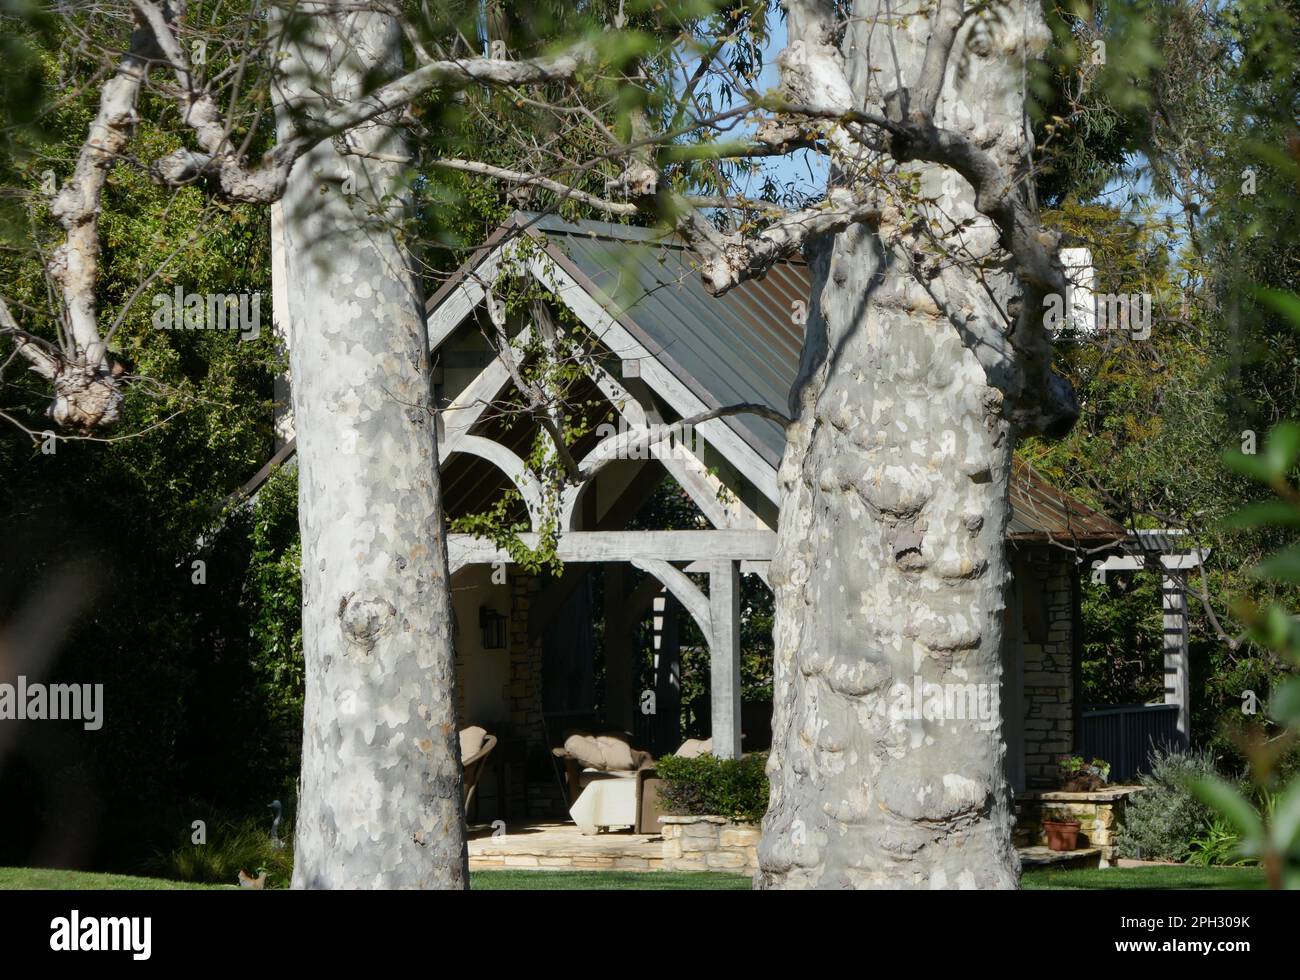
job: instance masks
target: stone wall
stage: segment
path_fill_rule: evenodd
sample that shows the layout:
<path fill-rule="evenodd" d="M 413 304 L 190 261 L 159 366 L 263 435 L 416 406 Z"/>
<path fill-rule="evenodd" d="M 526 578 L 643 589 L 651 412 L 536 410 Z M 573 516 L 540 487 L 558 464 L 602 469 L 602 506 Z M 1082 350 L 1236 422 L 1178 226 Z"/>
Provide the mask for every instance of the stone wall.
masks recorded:
<path fill-rule="evenodd" d="M 508 630 L 510 673 L 508 691 L 511 731 L 515 739 L 523 741 L 522 751 L 516 752 L 511 761 L 511 815 L 562 815 L 568 810 L 555 774 L 543 716 L 543 654 L 540 639 L 534 643 L 529 642 L 529 617 L 532 601 L 541 586 L 537 577 L 513 572 L 510 576 L 511 602 Z"/>
<path fill-rule="evenodd" d="M 1018 847 L 1047 846 L 1047 837 L 1042 825 L 1043 820 L 1078 820 L 1081 825 L 1077 848 L 1100 848 L 1100 866 L 1113 866 L 1118 860 L 1118 837 L 1123 828 L 1127 798 L 1135 792 L 1141 791 L 1141 787 L 1115 787 L 1095 792 L 1079 793 L 1056 791 L 1030 792 L 1016 795 L 1016 824 L 1012 841 Z"/>
<path fill-rule="evenodd" d="M 720 816 L 664 816 L 659 818 L 663 839 L 663 871 L 724 871 L 754 875 L 758 869 L 757 846 L 761 832 L 756 825 L 737 823 Z"/>
<path fill-rule="evenodd" d="M 1057 756 L 1074 751 L 1073 635 L 1073 598 L 1071 557 L 1059 551 L 1041 550 L 1025 556 L 1016 566 L 1021 591 L 1024 713 L 1023 728 L 1026 783 L 1031 787 L 1051 786 L 1055 781 Z"/>

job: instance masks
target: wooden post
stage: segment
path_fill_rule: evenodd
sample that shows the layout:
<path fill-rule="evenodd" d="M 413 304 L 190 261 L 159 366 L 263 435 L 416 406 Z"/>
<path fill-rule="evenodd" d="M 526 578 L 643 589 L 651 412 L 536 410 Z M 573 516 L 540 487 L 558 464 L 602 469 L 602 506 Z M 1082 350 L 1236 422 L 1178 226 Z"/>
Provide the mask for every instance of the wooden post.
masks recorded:
<path fill-rule="evenodd" d="M 656 733 L 656 755 L 675 752 L 681 742 L 681 725 L 680 649 L 678 623 L 678 602 L 666 589 L 655 601 L 656 628 L 655 632 L 656 654 L 655 679 Z"/>
<path fill-rule="evenodd" d="M 606 715 L 608 723 L 621 730 L 632 732 L 634 724 L 635 693 L 633 689 L 636 681 L 633 669 L 633 656 L 631 634 L 633 624 L 628 619 L 625 585 L 626 569 L 621 562 L 605 564 L 605 586 L 604 599 L 606 626 L 604 638 Z"/>
<path fill-rule="evenodd" d="M 738 758 L 741 753 L 741 700 L 739 612 L 739 566 L 735 560 L 716 561 L 710 573 L 710 605 L 712 629 L 710 648 L 712 739 L 713 754 L 720 758 Z"/>
<path fill-rule="evenodd" d="M 1177 728 L 1182 747 L 1186 748 L 1190 743 L 1190 681 L 1188 665 L 1188 633 L 1185 571 L 1165 567 L 1162 585 L 1164 652 L 1164 703 L 1179 705 Z"/>

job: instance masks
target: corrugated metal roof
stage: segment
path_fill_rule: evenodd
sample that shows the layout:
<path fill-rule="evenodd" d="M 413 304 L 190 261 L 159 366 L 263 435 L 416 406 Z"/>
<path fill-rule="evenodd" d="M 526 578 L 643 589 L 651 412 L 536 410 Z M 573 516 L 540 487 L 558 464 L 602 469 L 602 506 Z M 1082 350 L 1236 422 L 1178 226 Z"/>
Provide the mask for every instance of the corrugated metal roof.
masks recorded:
<path fill-rule="evenodd" d="M 1012 540 L 1035 540 L 1047 538 L 1064 541 L 1078 540 L 1091 542 L 1126 539 L 1127 535 L 1125 528 L 1110 518 L 1091 509 L 1076 498 L 1047 482 L 1030 464 L 1018 457 L 1014 461 L 1009 497 L 1013 509 L 1007 533 Z"/>
<path fill-rule="evenodd" d="M 811 286 L 810 270 L 801 259 L 779 262 L 760 280 L 747 282 L 719 298 L 707 293 L 696 270 L 696 256 L 681 240 L 648 230 L 594 221 L 571 223 L 554 216 L 519 214 L 514 221 L 546 239 L 552 256 L 570 269 L 599 302 L 626 326 L 710 407 L 753 401 L 788 414 L 788 397 L 797 373 L 803 330 L 794 315 L 796 302 L 808 302 Z M 1048 483 L 1025 462 L 1017 458 L 1011 488 L 1012 515 L 1008 534 L 1012 539 L 1104 540 L 1125 538 L 1125 528 Z M 731 416 L 724 420 L 774 468 L 779 465 L 785 434 L 774 422 L 753 416 Z"/>
<path fill-rule="evenodd" d="M 794 302 L 808 299 L 809 273 L 801 261 L 785 261 L 760 281 L 748 282 L 718 299 L 704 289 L 696 268 L 697 256 L 678 239 L 658 237 L 648 230 L 590 221 L 573 224 L 552 216 L 536 217 L 531 229 L 546 236 L 556 259 L 567 259 L 583 284 L 611 314 L 619 316 L 651 353 L 661 358 L 704 404 L 715 407 L 742 402 L 759 402 L 787 415 L 789 390 L 794 382 L 803 330 L 793 322 Z M 754 416 L 730 416 L 724 421 L 773 467 L 779 465 L 785 434 L 775 422 Z"/>

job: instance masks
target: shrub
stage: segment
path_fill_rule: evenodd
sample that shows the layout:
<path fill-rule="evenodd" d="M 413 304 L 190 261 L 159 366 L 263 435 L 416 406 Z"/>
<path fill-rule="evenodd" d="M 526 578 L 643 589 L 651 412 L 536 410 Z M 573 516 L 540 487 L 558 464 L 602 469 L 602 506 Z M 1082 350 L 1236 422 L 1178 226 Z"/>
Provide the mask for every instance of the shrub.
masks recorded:
<path fill-rule="evenodd" d="M 1243 842 L 1240 834 L 1224 816 L 1215 815 L 1209 828 L 1196 836 L 1191 842 L 1187 863 L 1202 866 L 1239 866 L 1259 863 L 1242 854 L 1241 850 Z"/>
<path fill-rule="evenodd" d="M 1127 804 L 1124 830 L 1118 844 L 1121 856 L 1183 861 L 1190 854 L 1192 841 L 1207 835 L 1213 823 L 1213 811 L 1193 796 L 1187 786 L 1191 779 L 1216 775 L 1215 757 L 1208 751 L 1178 751 L 1156 750 L 1151 754 L 1152 771 L 1140 778 L 1145 790 L 1130 797 Z"/>
<path fill-rule="evenodd" d="M 669 755 L 657 760 L 656 769 L 664 784 L 660 789 L 660 801 L 668 812 L 680 815 L 716 815 L 743 822 L 759 822 L 767 808 L 769 788 L 765 773 L 766 753 L 753 753 L 736 760 L 724 760 L 708 754 L 691 759 Z"/>
<path fill-rule="evenodd" d="M 189 840 L 171 851 L 158 854 L 148 865 L 147 870 L 152 874 L 175 880 L 217 884 L 236 885 L 241 870 L 253 877 L 266 873 L 265 888 L 288 888 L 292 879 L 293 859 L 291 835 L 285 835 L 283 849 L 274 849 L 264 820 L 226 821 L 208 827 L 206 844 L 194 844 Z"/>

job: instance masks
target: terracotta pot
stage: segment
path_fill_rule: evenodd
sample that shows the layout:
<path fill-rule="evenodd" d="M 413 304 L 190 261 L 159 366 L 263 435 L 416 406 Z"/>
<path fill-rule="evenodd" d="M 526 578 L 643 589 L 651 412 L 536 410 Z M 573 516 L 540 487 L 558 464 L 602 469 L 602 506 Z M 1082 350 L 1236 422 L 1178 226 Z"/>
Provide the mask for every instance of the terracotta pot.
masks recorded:
<path fill-rule="evenodd" d="M 1081 824 L 1078 820 L 1057 821 L 1051 820 L 1042 820 L 1042 826 L 1047 835 L 1049 849 L 1056 851 L 1071 851 L 1077 849 L 1078 838 Z"/>

